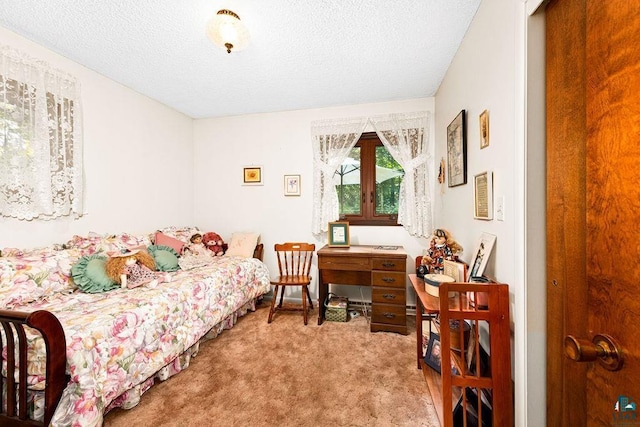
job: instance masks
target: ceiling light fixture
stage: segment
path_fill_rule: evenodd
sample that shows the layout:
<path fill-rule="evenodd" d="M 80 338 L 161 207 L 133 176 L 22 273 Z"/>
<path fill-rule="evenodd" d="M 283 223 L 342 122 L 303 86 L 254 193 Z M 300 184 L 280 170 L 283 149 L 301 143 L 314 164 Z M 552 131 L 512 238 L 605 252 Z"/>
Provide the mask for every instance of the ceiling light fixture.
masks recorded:
<path fill-rule="evenodd" d="M 230 10 L 224 9 L 220 9 L 217 13 L 208 23 L 206 28 L 207 34 L 211 41 L 216 45 L 226 49 L 228 54 L 233 50 L 238 51 L 243 49 L 248 45 L 249 39 L 249 33 L 237 14 Z"/>

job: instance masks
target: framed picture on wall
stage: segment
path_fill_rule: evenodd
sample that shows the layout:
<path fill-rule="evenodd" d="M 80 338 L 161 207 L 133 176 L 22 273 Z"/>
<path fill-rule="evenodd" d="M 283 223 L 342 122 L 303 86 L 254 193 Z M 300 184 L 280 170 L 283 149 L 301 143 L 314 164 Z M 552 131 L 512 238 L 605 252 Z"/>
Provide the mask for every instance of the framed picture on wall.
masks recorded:
<path fill-rule="evenodd" d="M 488 110 L 484 110 L 479 117 L 480 141 L 480 148 L 483 149 L 489 146 L 489 115 Z"/>
<path fill-rule="evenodd" d="M 258 166 L 253 165 L 249 166 L 243 166 L 243 178 L 242 185 L 263 185 L 263 166 Z"/>
<path fill-rule="evenodd" d="M 300 175 L 284 175 L 284 196 L 300 196 L 301 190 Z"/>
<path fill-rule="evenodd" d="M 453 187 L 467 183 L 466 147 L 466 125 L 465 110 L 462 110 L 447 127 L 447 145 L 448 179 L 448 186 Z"/>
<path fill-rule="evenodd" d="M 486 172 L 486 171 L 474 176 L 474 219 L 490 220 L 492 219 L 493 207 L 493 176 L 492 172 Z"/>

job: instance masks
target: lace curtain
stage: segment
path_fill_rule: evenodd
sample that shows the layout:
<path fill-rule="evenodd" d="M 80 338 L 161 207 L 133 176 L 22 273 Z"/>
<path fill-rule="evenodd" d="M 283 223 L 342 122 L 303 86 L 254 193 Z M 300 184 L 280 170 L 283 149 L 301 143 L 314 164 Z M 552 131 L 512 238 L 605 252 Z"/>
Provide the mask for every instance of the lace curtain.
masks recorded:
<path fill-rule="evenodd" d="M 68 215 L 82 216 L 83 209 L 82 126 L 79 85 L 75 78 L 63 72 L 51 68 L 47 63 L 37 60 L 6 46 L 0 46 L 0 215 L 25 220 L 37 218 L 46 220 Z"/>
<path fill-rule="evenodd" d="M 394 114 L 383 116 L 370 117 L 378 136 L 394 159 L 401 165 L 405 172 L 400 188 L 398 221 L 407 231 L 410 235 L 418 237 L 427 237 L 431 235 L 432 229 L 431 197 L 428 166 L 429 154 L 429 123 L 430 115 L 427 111 L 418 113 Z"/>
<path fill-rule="evenodd" d="M 320 235 L 328 231 L 328 222 L 339 219 L 339 201 L 333 178 L 334 173 L 346 158 L 361 136 L 367 122 L 367 117 L 349 119 L 318 121 L 312 123 L 312 145 L 314 165 L 314 179 L 312 230 L 313 234 Z"/>
<path fill-rule="evenodd" d="M 400 187 L 398 222 L 412 235 L 418 237 L 427 237 L 431 235 L 432 229 L 431 199 L 428 166 L 429 154 L 428 150 L 430 113 L 426 112 L 397 114 L 364 118 L 324 121 L 312 123 L 312 137 L 314 161 L 314 184 L 312 230 L 315 236 L 327 232 L 329 222 L 339 219 L 339 202 L 333 178 L 335 172 L 359 139 L 368 121 L 371 121 L 379 137 L 393 158 L 403 167 L 405 174 Z"/>

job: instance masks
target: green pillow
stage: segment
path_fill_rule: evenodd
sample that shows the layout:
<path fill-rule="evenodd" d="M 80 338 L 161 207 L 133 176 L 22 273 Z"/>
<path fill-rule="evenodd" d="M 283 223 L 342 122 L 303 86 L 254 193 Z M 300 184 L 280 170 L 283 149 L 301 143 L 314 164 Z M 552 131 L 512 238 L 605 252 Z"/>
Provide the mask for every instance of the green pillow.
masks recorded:
<path fill-rule="evenodd" d="M 160 245 L 152 245 L 148 247 L 148 251 L 154 259 L 158 271 L 172 272 L 179 270 L 178 259 L 178 253 L 172 248 L 168 246 Z"/>
<path fill-rule="evenodd" d="M 89 293 L 99 293 L 108 291 L 121 287 L 106 275 L 106 268 L 107 256 L 95 254 L 94 255 L 84 256 L 71 268 L 71 273 L 73 280 L 78 288 L 84 292 Z"/>

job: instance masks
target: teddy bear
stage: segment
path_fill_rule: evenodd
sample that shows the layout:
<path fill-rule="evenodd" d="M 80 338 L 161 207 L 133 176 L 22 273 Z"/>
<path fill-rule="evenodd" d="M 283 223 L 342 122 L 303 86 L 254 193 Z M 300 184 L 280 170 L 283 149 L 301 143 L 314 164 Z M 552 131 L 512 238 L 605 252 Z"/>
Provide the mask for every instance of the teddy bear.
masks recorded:
<path fill-rule="evenodd" d="M 223 255 L 226 249 L 226 245 L 221 237 L 217 233 L 211 232 L 206 232 L 202 237 L 202 241 L 206 247 L 212 251 L 215 256 L 219 256 Z"/>

